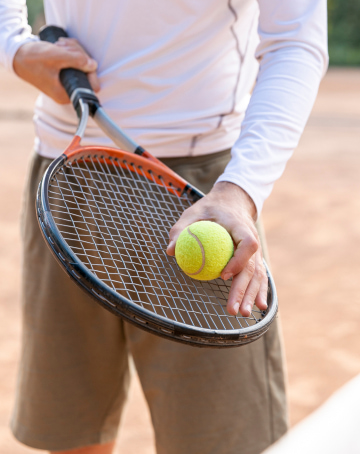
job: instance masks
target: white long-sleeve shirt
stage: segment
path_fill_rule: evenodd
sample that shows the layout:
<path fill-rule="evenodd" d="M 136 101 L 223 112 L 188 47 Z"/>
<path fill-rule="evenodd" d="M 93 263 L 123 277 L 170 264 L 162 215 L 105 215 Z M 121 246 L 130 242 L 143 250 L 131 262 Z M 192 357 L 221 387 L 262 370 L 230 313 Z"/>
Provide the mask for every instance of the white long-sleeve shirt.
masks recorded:
<path fill-rule="evenodd" d="M 287 162 L 298 142 L 314 102 L 320 81 L 327 68 L 326 0 L 171 0 L 44 0 L 47 23 L 63 27 L 71 37 L 77 38 L 98 64 L 98 74 L 101 86 L 99 97 L 104 108 L 127 133 L 157 157 L 192 156 L 216 152 L 232 147 L 232 159 L 218 181 L 230 181 L 240 186 L 251 196 L 259 213 L 275 182 L 281 175 Z M 55 158 L 67 147 L 76 129 L 77 119 L 71 105 L 61 106 L 41 93 L 35 106 L 36 149 L 43 156 Z M 0 62 L 11 70 L 14 54 L 23 43 L 36 39 L 27 24 L 25 0 L 0 0 Z M 94 123 L 90 122 L 83 143 L 109 144 L 109 140 Z"/>

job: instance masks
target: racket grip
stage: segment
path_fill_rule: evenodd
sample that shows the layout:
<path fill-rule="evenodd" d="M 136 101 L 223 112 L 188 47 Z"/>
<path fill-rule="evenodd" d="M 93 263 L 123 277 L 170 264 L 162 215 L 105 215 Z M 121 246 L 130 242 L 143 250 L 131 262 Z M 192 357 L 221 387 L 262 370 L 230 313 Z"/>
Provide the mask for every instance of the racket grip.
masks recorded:
<path fill-rule="evenodd" d="M 42 27 L 39 32 L 39 37 L 41 41 L 46 41 L 54 44 L 55 43 L 57 42 L 59 38 L 64 37 L 69 37 L 65 30 L 60 27 L 51 25 L 47 25 L 43 27 Z"/>
<path fill-rule="evenodd" d="M 59 76 L 61 83 L 65 89 L 76 111 L 80 114 L 78 110 L 80 99 L 89 105 L 90 112 L 93 116 L 100 104 L 99 100 L 93 91 L 85 72 L 72 68 L 61 69 Z M 49 42 L 54 44 L 62 37 L 69 37 L 65 30 L 57 26 L 50 25 L 42 28 L 39 33 L 40 40 Z"/>

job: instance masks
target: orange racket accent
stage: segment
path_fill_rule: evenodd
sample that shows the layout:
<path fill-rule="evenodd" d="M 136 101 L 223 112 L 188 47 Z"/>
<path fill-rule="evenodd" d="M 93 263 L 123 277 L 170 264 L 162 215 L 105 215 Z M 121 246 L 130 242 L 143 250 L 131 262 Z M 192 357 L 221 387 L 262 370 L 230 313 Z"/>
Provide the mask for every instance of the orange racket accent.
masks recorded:
<path fill-rule="evenodd" d="M 75 136 L 68 148 L 65 150 L 64 154 L 69 162 L 81 159 L 85 161 L 91 160 L 91 156 L 97 155 L 100 161 L 117 165 L 125 169 L 129 169 L 138 174 L 167 188 L 169 192 L 180 196 L 185 190 L 188 183 L 164 164 L 146 151 L 142 156 L 122 150 L 111 147 L 83 146 L 80 145 L 81 137 Z M 145 157 L 149 155 L 152 159 Z"/>

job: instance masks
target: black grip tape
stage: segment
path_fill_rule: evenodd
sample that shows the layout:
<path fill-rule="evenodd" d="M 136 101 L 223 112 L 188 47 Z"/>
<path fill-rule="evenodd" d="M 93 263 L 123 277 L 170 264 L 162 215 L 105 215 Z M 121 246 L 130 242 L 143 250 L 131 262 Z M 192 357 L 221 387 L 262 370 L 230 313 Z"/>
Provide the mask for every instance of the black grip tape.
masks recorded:
<path fill-rule="evenodd" d="M 73 104 L 74 108 L 78 113 L 79 103 L 80 99 L 88 104 L 92 115 L 93 115 L 101 104 L 92 89 L 87 76 L 85 72 L 72 68 L 61 69 L 59 76 L 61 82 Z M 60 37 L 69 37 L 65 30 L 60 27 L 50 25 L 42 28 L 39 33 L 39 36 L 42 41 L 46 41 L 55 44 Z M 76 89 L 77 90 L 74 96 L 73 95 Z"/>
<path fill-rule="evenodd" d="M 60 27 L 51 25 L 49 26 L 45 26 L 40 29 L 39 34 L 40 40 L 49 42 L 53 44 L 57 42 L 59 38 L 64 37 L 69 37 L 65 30 Z"/>

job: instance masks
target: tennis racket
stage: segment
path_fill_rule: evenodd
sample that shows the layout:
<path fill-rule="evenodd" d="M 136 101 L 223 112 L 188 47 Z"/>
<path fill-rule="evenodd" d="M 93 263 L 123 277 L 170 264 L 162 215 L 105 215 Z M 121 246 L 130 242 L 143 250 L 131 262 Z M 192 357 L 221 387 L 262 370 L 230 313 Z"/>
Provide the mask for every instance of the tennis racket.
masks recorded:
<path fill-rule="evenodd" d="M 69 276 L 104 308 L 141 328 L 163 337 L 191 345 L 210 347 L 235 347 L 254 341 L 268 330 L 277 313 L 277 298 L 274 282 L 267 266 L 268 282 L 267 311 L 260 311 L 255 305 L 250 317 L 228 315 L 226 308 L 231 282 L 220 279 L 205 282 L 191 279 L 180 270 L 174 257 L 166 255 L 169 231 L 184 211 L 202 197 L 202 193 L 134 142 L 111 120 L 101 106 L 88 81 L 86 74 L 73 68 L 60 71 L 60 78 L 79 117 L 78 128 L 72 141 L 63 154 L 52 162 L 39 185 L 36 207 L 39 224 L 44 238 L 59 263 Z M 80 146 L 89 115 L 118 147 Z M 40 39 L 54 43 L 61 37 L 68 37 L 63 29 L 49 25 L 40 31 Z"/>

